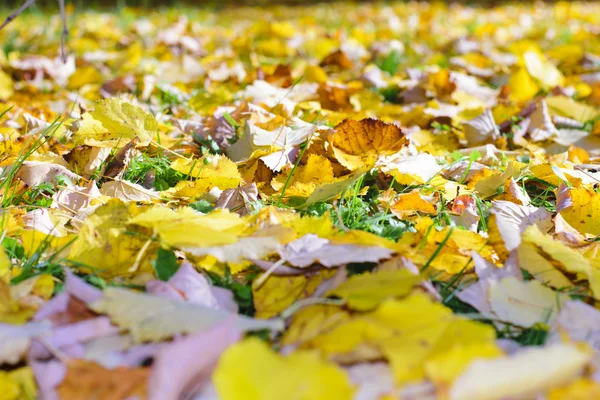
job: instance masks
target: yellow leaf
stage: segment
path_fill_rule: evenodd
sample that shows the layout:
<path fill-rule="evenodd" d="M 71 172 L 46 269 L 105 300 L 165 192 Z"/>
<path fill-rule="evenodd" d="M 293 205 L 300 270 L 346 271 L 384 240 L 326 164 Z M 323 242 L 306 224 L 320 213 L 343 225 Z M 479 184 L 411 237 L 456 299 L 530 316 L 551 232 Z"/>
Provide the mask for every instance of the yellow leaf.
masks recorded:
<path fill-rule="evenodd" d="M 354 391 L 349 379 L 343 371 L 333 364 L 320 359 L 317 353 L 313 352 L 297 351 L 285 357 L 279 355 L 270 350 L 267 344 L 255 338 L 251 338 L 232 346 L 222 354 L 212 378 L 220 399 L 225 400 L 278 400 L 292 397 L 299 400 L 348 400 L 352 399 Z"/>
<path fill-rule="evenodd" d="M 428 295 L 416 294 L 403 300 L 387 300 L 374 311 L 351 318 L 329 318 L 329 323 L 320 332 L 295 336 L 306 340 L 301 344 L 301 348 L 315 348 L 320 350 L 330 358 L 345 362 L 371 360 L 386 357 L 390 362 L 395 378 L 399 382 L 417 381 L 425 377 L 424 365 L 427 361 L 448 351 L 457 346 L 480 343 L 492 343 L 495 339 L 495 331 L 491 326 L 468 320 L 455 316 L 451 310 L 440 304 L 432 302 Z M 296 329 L 295 324 L 302 323 L 302 319 L 293 319 L 290 331 Z"/>
<path fill-rule="evenodd" d="M 129 234 L 126 223 L 131 216 L 128 206 L 119 200 L 114 199 L 97 208 L 94 213 L 86 218 L 80 229 L 78 237 L 72 244 L 68 258 L 72 261 L 80 263 L 84 271 L 95 272 L 104 277 L 112 277 L 122 275 L 130 275 L 138 269 L 145 271 L 152 271 L 151 262 L 155 255 L 159 243 L 149 239 L 151 235 L 137 234 Z M 134 263 L 139 256 L 140 257 L 137 267 Z"/>
<path fill-rule="evenodd" d="M 12 265 L 11 261 L 5 251 L 4 247 L 0 247 L 0 280 L 4 280 L 7 284 L 10 278 Z"/>
<path fill-rule="evenodd" d="M 587 279 L 592 293 L 595 298 L 600 298 L 600 268 L 585 257 L 580 253 L 547 235 L 543 234 L 536 225 L 531 225 L 522 236 L 522 241 L 518 253 L 520 267 L 528 271 L 539 280 L 545 282 L 554 287 L 559 288 L 572 285 L 570 281 L 562 272 L 576 274 L 576 279 Z"/>
<path fill-rule="evenodd" d="M 327 75 L 324 70 L 320 67 L 315 65 L 307 65 L 304 72 L 304 78 L 309 82 L 325 83 L 327 80 Z"/>
<path fill-rule="evenodd" d="M 268 227 L 281 230 L 279 237 L 282 244 L 288 243 L 307 234 L 314 234 L 323 238 L 329 238 L 338 234 L 339 230 L 333 225 L 328 211 L 321 216 L 301 215 L 289 209 L 276 208 L 273 206 L 263 207 L 255 216 L 250 216 L 254 225 L 262 226 L 264 231 Z M 291 234 L 286 234 L 281 227 L 292 230 Z"/>
<path fill-rule="evenodd" d="M 600 195 L 593 190 L 584 187 L 561 190 L 559 192 L 557 202 L 557 206 L 560 210 L 559 214 L 563 217 L 566 222 L 582 234 L 590 237 L 600 235 Z M 564 208 L 563 204 L 569 206 Z"/>
<path fill-rule="evenodd" d="M 12 78 L 6 73 L 0 69 L 0 99 L 6 100 L 12 96 L 14 92 L 13 83 Z"/>
<path fill-rule="evenodd" d="M 74 235 L 70 235 L 62 237 L 53 236 L 36 230 L 25 230 L 20 233 L 21 242 L 27 257 L 33 257 L 35 252 L 44 248 L 55 253 L 64 248 L 74 239 Z"/>
<path fill-rule="evenodd" d="M 194 196 L 185 196 L 188 197 L 193 197 L 207 192 L 215 186 L 222 190 L 235 188 L 242 182 L 242 178 L 235 163 L 225 156 L 210 156 L 200 159 L 188 159 L 178 158 L 172 162 L 170 168 L 182 173 L 190 176 L 193 180 L 194 192 Z M 188 184 L 188 181 L 180 181 L 175 189 L 170 189 L 166 192 L 178 192 L 177 186 Z"/>
<path fill-rule="evenodd" d="M 558 186 L 564 182 L 564 177 L 572 186 L 580 186 L 582 182 L 581 178 L 571 175 L 567 169 L 563 168 L 559 168 L 554 165 L 547 163 L 543 163 L 545 164 L 541 164 L 530 166 L 529 169 L 532 175 L 553 185 Z"/>
<path fill-rule="evenodd" d="M 307 199 L 303 206 L 304 207 L 320 202 L 330 200 L 339 196 L 359 179 L 364 173 L 364 169 L 359 169 L 352 174 L 343 178 L 328 183 L 324 183 L 317 186 Z"/>
<path fill-rule="evenodd" d="M 41 274 L 36 281 L 32 290 L 32 294 L 34 294 L 46 301 L 50 299 L 54 292 L 54 277 L 50 274 Z"/>
<path fill-rule="evenodd" d="M 97 68 L 90 66 L 77 68 L 74 74 L 70 76 L 69 81 L 67 87 L 70 90 L 76 90 L 81 88 L 85 85 L 92 84 L 103 84 L 103 76 Z"/>
<path fill-rule="evenodd" d="M 30 367 L 22 367 L 9 372 L 5 371 L 0 371 L 0 400 L 33 400 L 37 398 L 37 389 L 33 372 Z"/>
<path fill-rule="evenodd" d="M 454 229 L 450 233 L 450 228 L 446 227 L 439 231 L 433 225 L 433 221 L 428 217 L 422 217 L 417 223 L 415 227 L 417 232 L 405 232 L 398 242 L 398 246 L 409 246 L 415 250 L 410 257 L 417 265 L 424 265 L 427 261 L 431 259 L 430 266 L 438 270 L 446 272 L 450 274 L 455 274 L 462 270 L 470 261 L 472 251 L 477 251 L 485 258 L 490 258 L 492 254 L 491 247 L 486 244 L 487 239 L 475 232 L 469 231 L 462 229 Z M 441 245 L 445 240 L 445 245 Z"/>
<path fill-rule="evenodd" d="M 530 75 L 542 83 L 544 86 L 549 87 L 562 86 L 564 81 L 564 77 L 557 67 L 553 64 L 539 51 L 532 50 L 524 52 L 523 57 L 526 68 Z"/>
<path fill-rule="evenodd" d="M 396 251 L 401 250 L 401 247 L 391 240 L 366 231 L 358 230 L 348 230 L 330 238 L 331 244 L 353 244 L 363 246 L 376 246 L 385 248 Z"/>
<path fill-rule="evenodd" d="M 289 182 L 285 192 L 285 196 L 291 196 L 308 197 L 314 192 L 316 187 L 331 182 L 335 180 L 331 163 L 327 158 L 315 154 L 311 154 L 308 159 L 305 165 L 299 167 L 294 170 L 288 168 L 288 174 L 283 173 L 276 176 L 270 184 L 277 192 L 281 192 L 288 178 Z M 293 171 L 293 175 L 289 179 L 289 174 Z"/>
<path fill-rule="evenodd" d="M 349 312 L 340 307 L 331 305 L 313 305 L 301 309 L 294 314 L 290 325 L 284 333 L 282 340 L 282 344 L 287 345 L 297 345 L 303 343 L 307 343 L 322 333 L 343 323 L 348 322 L 351 318 Z"/>
<path fill-rule="evenodd" d="M 422 281 L 422 277 L 414 274 L 406 269 L 401 270 L 379 271 L 358 275 L 354 275 L 337 287 L 327 292 L 327 296 L 335 296 L 344 299 L 350 308 L 360 311 L 366 311 L 374 308 L 387 299 L 397 297 L 402 297 L 410 293 L 415 285 Z"/>
<path fill-rule="evenodd" d="M 195 333 L 209 328 L 228 319 L 233 319 L 236 327 L 242 331 L 267 329 L 278 330 L 283 329 L 283 321 L 277 320 L 257 320 L 246 316 L 233 314 L 228 311 L 214 309 L 188 302 L 184 302 L 138 292 L 124 288 L 108 287 L 102 292 L 103 297 L 96 301 L 90 306 L 95 312 L 107 314 L 115 324 L 129 331 L 133 339 L 137 343 L 148 341 L 157 341 L 173 337 L 174 335 Z"/>
<path fill-rule="evenodd" d="M 261 286 L 253 285 L 252 289 L 254 305 L 256 312 L 255 317 L 265 319 L 273 317 L 277 315 L 293 304 L 297 300 L 311 296 L 323 281 L 324 277 L 329 277 L 336 273 L 332 271 L 325 270 L 316 275 L 282 276 L 270 276 Z"/>
<path fill-rule="evenodd" d="M 399 195 L 391 206 L 390 211 L 395 215 L 402 218 L 419 213 L 428 214 L 437 214 L 436 204 L 438 199 L 428 199 L 421 195 L 420 191 L 416 188 L 413 192 Z"/>
<path fill-rule="evenodd" d="M 600 383 L 587 378 L 580 378 L 565 387 L 554 389 L 549 392 L 547 398 L 549 400 L 561 400 L 565 399 L 574 400 L 587 400 L 600 398 Z"/>
<path fill-rule="evenodd" d="M 206 115 L 210 113 L 220 105 L 224 105 L 233 101 L 233 94 L 222 85 L 217 85 L 213 91 L 202 91 L 192 98 L 190 99 L 189 104 L 195 111 L 202 115 Z"/>
<path fill-rule="evenodd" d="M 211 247 L 235 243 L 248 225 L 248 222 L 237 214 L 224 209 L 217 209 L 206 215 L 199 213 L 188 207 L 182 207 L 175 211 L 162 206 L 156 206 L 127 220 L 127 224 L 136 225 L 152 229 L 155 234 L 159 236 L 164 243 L 172 247 Z"/>
<path fill-rule="evenodd" d="M 136 136 L 140 139 L 139 146 L 147 146 L 157 134 L 158 127 L 158 123 L 153 115 L 147 113 L 140 107 L 126 102 L 117 98 L 112 98 L 96 102 L 94 111 L 84 114 L 78 131 L 74 136 L 75 140 L 91 145 L 96 145 L 103 147 L 123 146 Z"/>
<path fill-rule="evenodd" d="M 519 176 L 520 172 L 523 168 L 523 165 L 519 163 L 511 161 L 504 172 L 483 178 L 476 183 L 474 190 L 478 194 L 483 198 L 488 198 L 493 196 L 498 193 L 498 187 L 504 187 L 505 183 L 511 178 L 515 179 Z"/>
<path fill-rule="evenodd" d="M 425 371 L 428 378 L 435 384 L 443 389 L 449 386 L 457 377 L 461 375 L 471 362 L 480 359 L 488 359 L 500 357 L 504 354 L 496 343 L 478 343 L 473 345 L 458 346 L 447 352 L 439 356 L 433 358 L 425 363 Z"/>
<path fill-rule="evenodd" d="M 364 119 L 360 121 L 350 120 L 345 120 L 336 126 L 330 139 L 336 159 L 344 166 L 352 171 L 362 168 L 369 168 L 373 167 L 380 156 L 390 155 L 399 151 L 409 143 L 406 136 L 398 126 L 374 119 Z"/>
<path fill-rule="evenodd" d="M 591 106 L 577 101 L 565 96 L 552 96 L 545 99 L 547 105 L 550 111 L 557 114 L 574 119 L 582 123 L 584 123 L 594 119 L 600 114 L 597 109 Z"/>
<path fill-rule="evenodd" d="M 524 102 L 530 100 L 539 92 L 540 88 L 532 77 L 531 77 L 526 68 L 521 67 L 511 75 L 508 85 L 510 89 L 510 97 L 512 101 L 519 102 Z"/>
<path fill-rule="evenodd" d="M 11 293 L 11 287 L 3 281 L 0 281 L 0 322 L 4 323 L 21 325 L 22 324 L 31 318 L 35 312 L 35 309 L 26 307 L 18 303 L 13 297 Z"/>
<path fill-rule="evenodd" d="M 413 142 L 419 151 L 428 153 L 434 156 L 444 156 L 459 148 L 459 141 L 457 136 L 452 132 L 447 132 L 445 131 L 435 134 L 428 130 L 422 129 L 421 130 L 411 133 L 411 142 Z"/>

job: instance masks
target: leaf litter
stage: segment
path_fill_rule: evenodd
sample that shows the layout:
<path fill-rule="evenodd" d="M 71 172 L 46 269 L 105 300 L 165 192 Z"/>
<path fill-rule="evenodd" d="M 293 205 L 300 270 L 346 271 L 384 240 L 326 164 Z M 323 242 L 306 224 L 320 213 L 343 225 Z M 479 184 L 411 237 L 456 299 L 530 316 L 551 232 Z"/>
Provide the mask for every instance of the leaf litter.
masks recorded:
<path fill-rule="evenodd" d="M 600 9 L 597 3 L 570 2 L 500 5 L 488 8 L 413 2 L 381 4 L 319 4 L 300 6 L 148 9 L 127 7 L 113 13 L 66 9 L 72 36 L 61 46 L 60 17 L 25 12 L 0 32 L 0 242 L 0 387 L 5 399 L 283 399 L 416 399 L 597 398 L 600 394 L 600 191 Z"/>

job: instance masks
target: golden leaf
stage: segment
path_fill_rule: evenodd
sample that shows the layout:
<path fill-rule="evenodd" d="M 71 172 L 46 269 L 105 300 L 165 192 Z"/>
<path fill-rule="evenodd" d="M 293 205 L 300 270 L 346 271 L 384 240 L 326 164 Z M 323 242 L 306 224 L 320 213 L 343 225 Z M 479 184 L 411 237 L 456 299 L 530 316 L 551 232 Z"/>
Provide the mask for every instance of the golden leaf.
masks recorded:
<path fill-rule="evenodd" d="M 350 120 L 345 120 L 336 126 L 330 140 L 336 159 L 347 168 L 353 171 L 362 168 L 369 168 L 373 167 L 380 156 L 391 155 L 398 152 L 409 143 L 405 135 L 398 126 L 374 119 L 364 119 L 360 121 Z"/>

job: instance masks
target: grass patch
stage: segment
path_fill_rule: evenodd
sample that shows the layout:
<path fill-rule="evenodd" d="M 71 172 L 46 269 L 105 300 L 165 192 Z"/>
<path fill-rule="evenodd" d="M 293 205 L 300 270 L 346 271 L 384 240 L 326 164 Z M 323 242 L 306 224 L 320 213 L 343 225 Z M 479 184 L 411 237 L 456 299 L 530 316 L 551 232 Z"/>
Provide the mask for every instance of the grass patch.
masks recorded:
<path fill-rule="evenodd" d="M 133 183 L 151 185 L 155 189 L 160 191 L 168 189 L 174 186 L 180 181 L 185 180 L 185 175 L 171 168 L 170 169 L 171 162 L 168 158 L 159 156 L 150 157 L 143 154 L 132 159 L 124 175 L 124 179 Z"/>

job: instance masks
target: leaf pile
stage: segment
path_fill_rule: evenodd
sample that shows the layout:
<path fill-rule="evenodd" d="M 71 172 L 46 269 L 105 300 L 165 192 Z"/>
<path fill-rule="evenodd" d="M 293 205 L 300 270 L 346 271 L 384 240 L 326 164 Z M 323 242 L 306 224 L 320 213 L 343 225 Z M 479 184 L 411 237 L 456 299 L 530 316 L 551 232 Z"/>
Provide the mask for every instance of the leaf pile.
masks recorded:
<path fill-rule="evenodd" d="M 598 398 L 600 387 L 600 5 L 593 3 L 560 2 L 552 5 L 508 5 L 487 9 L 412 2 L 383 5 L 341 3 L 293 7 L 122 9 L 114 13 L 68 11 L 73 27 L 66 64 L 58 57 L 60 19 L 25 13 L 0 33 L 0 339 L 0 389 L 5 399 L 287 399 L 417 399 Z"/>

